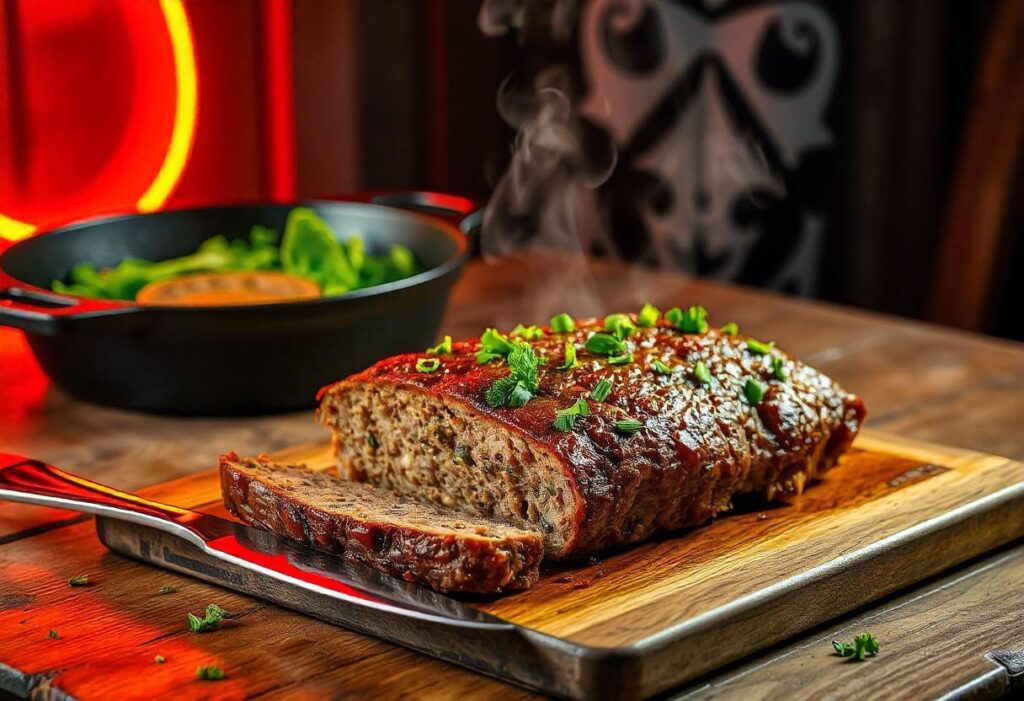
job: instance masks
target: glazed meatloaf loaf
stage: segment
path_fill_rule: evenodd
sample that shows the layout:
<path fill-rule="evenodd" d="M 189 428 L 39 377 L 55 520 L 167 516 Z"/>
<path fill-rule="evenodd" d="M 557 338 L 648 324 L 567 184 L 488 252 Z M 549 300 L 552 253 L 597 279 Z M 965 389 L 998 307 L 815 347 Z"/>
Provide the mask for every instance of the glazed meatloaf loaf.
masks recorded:
<path fill-rule="evenodd" d="M 637 315 L 614 314 L 604 319 L 575 320 L 559 314 L 548 327 L 519 327 L 507 336 L 490 329 L 480 338 L 452 344 L 449 339 L 431 351 L 389 358 L 320 392 L 320 419 L 331 429 L 340 476 L 436 504 L 462 516 L 490 518 L 543 534 L 546 558 L 572 558 L 646 538 L 655 532 L 697 526 L 730 507 L 734 495 L 756 492 L 768 498 L 800 492 L 806 482 L 834 464 L 856 436 L 866 412 L 861 401 L 826 376 L 767 343 L 739 335 L 734 324 L 711 329 L 702 308 L 673 309 L 663 315 L 648 305 Z"/>
<path fill-rule="evenodd" d="M 401 578 L 447 592 L 489 593 L 527 588 L 537 581 L 544 544 L 540 533 L 526 531 L 489 519 L 460 515 L 425 502 L 406 499 L 368 485 L 342 482 L 328 475 L 310 471 L 299 465 L 275 465 L 263 459 L 240 458 L 232 453 L 221 457 L 220 474 L 224 501 L 230 512 L 245 522 L 362 563 Z"/>

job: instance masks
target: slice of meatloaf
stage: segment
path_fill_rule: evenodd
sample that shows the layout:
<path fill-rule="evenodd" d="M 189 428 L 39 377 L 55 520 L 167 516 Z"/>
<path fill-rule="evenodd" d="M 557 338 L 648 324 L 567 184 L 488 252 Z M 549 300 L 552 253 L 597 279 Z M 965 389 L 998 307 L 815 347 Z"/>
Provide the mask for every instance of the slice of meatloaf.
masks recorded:
<path fill-rule="evenodd" d="M 280 465 L 230 454 L 221 458 L 220 471 L 223 499 L 229 511 L 248 524 L 286 536 L 328 552 L 344 555 L 387 573 L 446 592 L 490 593 L 527 588 L 537 581 L 543 552 L 542 535 L 484 518 L 476 518 L 403 497 L 368 485 L 344 481 L 294 465 Z"/>
<path fill-rule="evenodd" d="M 623 339 L 630 356 L 613 361 L 584 349 L 589 336 L 604 330 L 602 320 L 577 320 L 574 332 L 556 333 L 549 328 L 529 345 L 542 360 L 538 372 L 539 388 L 523 406 L 491 408 L 486 401 L 487 389 L 511 370 L 503 359 L 478 362 L 479 339 L 453 344 L 450 354 L 408 354 L 390 358 L 321 391 L 320 418 L 331 430 L 341 476 L 370 483 L 479 516 L 491 517 L 544 533 L 546 556 L 557 558 L 584 555 L 611 546 L 638 541 L 657 531 L 697 526 L 730 507 L 734 495 L 756 491 L 769 498 L 800 492 L 805 482 L 833 465 L 857 434 L 865 413 L 861 400 L 818 371 L 768 345 L 713 329 L 686 334 L 664 319 Z M 582 399 L 587 402 L 590 416 L 579 416 L 572 431 L 555 427 L 556 412 Z M 611 382 L 612 390 L 604 402 L 593 399 L 590 393 L 602 378 Z M 578 365 L 565 370 L 565 343 L 576 346 Z M 623 429 L 625 419 L 639 421 L 639 431 Z"/>

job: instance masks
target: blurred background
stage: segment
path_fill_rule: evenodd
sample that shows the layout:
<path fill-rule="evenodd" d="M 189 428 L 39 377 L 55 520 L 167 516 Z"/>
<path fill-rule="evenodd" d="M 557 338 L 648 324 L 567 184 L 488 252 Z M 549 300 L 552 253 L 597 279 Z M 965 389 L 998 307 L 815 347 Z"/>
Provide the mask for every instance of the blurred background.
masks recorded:
<path fill-rule="evenodd" d="M 455 192 L 489 203 L 481 246 L 484 256 L 538 246 L 564 247 L 1023 340 L 1024 203 L 1024 1 L 964 1 L 518 0 L 0 0 L 0 248 L 65 222 L 107 212 L 144 211 L 228 202 L 330 197 L 353 191 L 410 188 Z"/>

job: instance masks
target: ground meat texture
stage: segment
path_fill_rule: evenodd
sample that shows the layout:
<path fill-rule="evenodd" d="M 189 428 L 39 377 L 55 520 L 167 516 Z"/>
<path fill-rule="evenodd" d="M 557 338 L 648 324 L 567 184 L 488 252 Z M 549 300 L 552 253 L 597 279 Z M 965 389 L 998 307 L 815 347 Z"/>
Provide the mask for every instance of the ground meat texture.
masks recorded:
<path fill-rule="evenodd" d="M 294 465 L 276 465 L 263 460 L 240 458 L 233 454 L 221 457 L 220 470 L 223 499 L 229 511 L 244 522 L 334 554 L 340 554 L 389 574 L 445 592 L 493 593 L 527 588 L 537 581 L 543 552 L 543 537 L 537 532 L 523 530 L 492 520 L 463 516 L 429 503 L 409 499 L 369 485 L 344 481 Z"/>
<path fill-rule="evenodd" d="M 486 388 L 509 371 L 505 362 L 476 363 L 477 339 L 454 344 L 452 354 L 437 356 L 442 366 L 432 373 L 417 372 L 415 362 L 425 354 L 408 354 L 389 358 L 356 375 L 323 390 L 321 397 L 320 419 L 332 430 L 339 469 L 345 478 L 375 484 L 468 514 L 490 517 L 543 533 L 548 558 L 574 557 L 647 538 L 655 532 L 697 526 L 730 507 L 735 494 L 758 492 L 769 498 L 801 492 L 806 482 L 833 465 L 856 436 L 865 415 L 863 403 L 823 374 L 776 349 L 762 356 L 749 351 L 746 338 L 711 330 L 703 334 L 684 334 L 663 321 L 653 328 L 641 329 L 625 340 L 635 362 L 615 366 L 583 349 L 587 337 L 603 328 L 600 320 L 578 320 L 574 333 L 551 333 L 530 343 L 546 362 L 539 367 L 540 392 L 523 407 L 493 409 L 485 403 Z M 587 398 L 592 415 L 579 420 L 575 431 L 563 433 L 553 426 L 555 413 L 580 399 Z M 767 387 L 761 402 L 753 405 L 745 396 L 744 384 L 753 378 Z M 589 393 L 600 379 L 609 379 L 614 389 L 604 402 L 593 401 Z M 562 371 L 565 342 L 577 345 L 579 367 Z M 626 418 L 639 420 L 644 428 L 630 436 L 616 429 L 615 422 Z M 692 373 L 699 360 L 707 366 L 712 379 L 705 386 Z M 775 378 L 773 358 L 780 358 L 785 381 Z M 668 376 L 654 371 L 656 359 L 673 370 Z"/>

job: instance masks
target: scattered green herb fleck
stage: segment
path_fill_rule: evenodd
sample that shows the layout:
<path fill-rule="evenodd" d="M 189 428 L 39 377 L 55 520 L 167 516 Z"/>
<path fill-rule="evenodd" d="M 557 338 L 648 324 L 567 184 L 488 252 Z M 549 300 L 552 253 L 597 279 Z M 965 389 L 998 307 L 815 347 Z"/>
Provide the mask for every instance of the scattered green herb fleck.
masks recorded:
<path fill-rule="evenodd" d="M 666 311 L 664 315 L 665 319 L 671 324 L 677 328 L 681 322 L 683 317 L 683 313 L 681 309 L 677 307 L 673 307 Z"/>
<path fill-rule="evenodd" d="M 590 395 L 595 401 L 604 402 L 610 394 L 612 390 L 612 383 L 606 379 L 600 379 L 595 385 L 590 394 Z"/>
<path fill-rule="evenodd" d="M 780 357 L 776 356 L 772 358 L 773 374 L 776 379 L 782 382 L 787 381 L 787 374 L 784 365 L 784 360 Z"/>
<path fill-rule="evenodd" d="M 656 373 L 664 375 L 669 375 L 673 373 L 674 369 L 663 362 L 659 360 L 654 360 L 651 364 L 652 368 Z"/>
<path fill-rule="evenodd" d="M 747 348 L 752 354 L 759 355 L 764 355 L 769 353 L 773 350 L 774 343 L 764 343 L 750 337 L 747 341 Z"/>
<path fill-rule="evenodd" d="M 612 356 L 608 358 L 608 363 L 612 365 L 626 365 L 632 363 L 634 360 L 634 356 L 629 353 L 623 353 L 623 354 Z"/>
<path fill-rule="evenodd" d="M 159 664 L 163 664 L 165 662 L 165 658 L 161 655 L 157 654 L 154 659 L 155 663 Z"/>
<path fill-rule="evenodd" d="M 370 448 L 375 449 L 379 447 L 379 442 L 377 438 L 374 433 L 369 433 L 366 438 L 366 442 Z"/>
<path fill-rule="evenodd" d="M 472 464 L 473 461 L 470 455 L 470 450 L 468 446 L 460 445 L 455 448 L 453 455 L 453 460 L 458 463 L 463 464 Z"/>
<path fill-rule="evenodd" d="M 702 361 L 697 361 L 693 370 L 693 375 L 698 383 L 708 385 L 711 381 L 711 374 L 706 364 Z"/>
<path fill-rule="evenodd" d="M 50 639 L 57 639 L 58 637 L 58 633 L 55 629 L 50 629 L 48 634 Z"/>
<path fill-rule="evenodd" d="M 691 306 L 684 312 L 682 312 L 677 316 L 678 320 L 673 322 L 676 328 L 685 333 L 703 334 L 708 330 L 707 313 L 706 309 L 701 306 Z"/>
<path fill-rule="evenodd" d="M 575 330 L 575 324 L 573 318 L 568 314 L 563 312 L 553 316 L 550 320 L 550 327 L 554 333 L 568 333 Z"/>
<path fill-rule="evenodd" d="M 720 330 L 724 333 L 730 336 L 736 336 L 739 332 L 739 327 L 737 323 L 733 322 L 729 322 L 722 326 Z"/>
<path fill-rule="evenodd" d="M 623 341 L 615 336 L 604 333 L 596 333 L 586 340 L 585 347 L 586 350 L 597 355 L 608 356 L 616 356 L 621 355 L 627 352 L 627 348 Z"/>
<path fill-rule="evenodd" d="M 622 340 L 634 334 L 637 330 L 636 326 L 627 314 L 619 313 L 607 315 L 604 321 L 604 329 L 618 339 Z"/>
<path fill-rule="evenodd" d="M 569 370 L 578 367 L 579 364 L 577 360 L 577 353 L 575 345 L 571 342 L 565 342 L 565 360 L 563 364 L 556 369 L 562 370 Z"/>
<path fill-rule="evenodd" d="M 76 575 L 68 580 L 68 585 L 72 587 L 86 587 L 89 583 L 89 577 L 86 575 Z"/>
<path fill-rule="evenodd" d="M 584 398 L 580 398 L 571 406 L 565 409 L 556 411 L 556 416 L 553 424 L 556 429 L 563 432 L 570 432 L 575 429 L 577 418 L 590 416 L 589 406 Z"/>
<path fill-rule="evenodd" d="M 855 637 L 852 643 L 833 640 L 832 645 L 838 655 L 858 661 L 863 661 L 866 656 L 876 656 L 880 650 L 880 643 L 869 631 Z"/>
<path fill-rule="evenodd" d="M 452 353 L 452 336 L 446 335 L 442 341 L 442 342 L 435 346 L 427 349 L 425 352 L 430 355 L 446 355 Z"/>
<path fill-rule="evenodd" d="M 415 367 L 418 373 L 431 373 L 439 369 L 441 365 L 440 359 L 435 358 L 421 358 L 416 361 Z"/>
<path fill-rule="evenodd" d="M 642 422 L 634 419 L 623 419 L 615 422 L 614 426 L 618 431 L 627 435 L 632 435 L 640 431 L 643 427 Z"/>
<path fill-rule="evenodd" d="M 537 325 L 525 326 L 523 324 L 519 324 L 510 332 L 510 337 L 518 338 L 522 338 L 528 341 L 537 340 L 544 336 L 544 331 Z"/>
<path fill-rule="evenodd" d="M 477 364 L 484 364 L 491 361 L 506 358 L 514 346 L 511 341 L 494 329 L 489 328 L 481 335 L 480 342 L 480 348 L 476 355 Z"/>
<path fill-rule="evenodd" d="M 643 306 L 637 316 L 637 323 L 639 327 L 649 328 L 655 326 L 661 314 L 660 310 L 648 303 Z"/>
<path fill-rule="evenodd" d="M 763 399 L 767 388 L 764 384 L 753 378 L 748 378 L 744 386 L 744 393 L 747 400 L 750 404 L 755 405 L 759 404 Z"/>
<path fill-rule="evenodd" d="M 174 593 L 176 589 L 168 585 L 164 585 L 158 590 L 158 594 L 163 595 Z"/>
<path fill-rule="evenodd" d="M 207 666 L 200 666 L 197 668 L 196 675 L 197 679 L 202 680 L 222 680 L 225 676 L 223 671 L 218 666 L 212 665 Z"/>
<path fill-rule="evenodd" d="M 202 619 L 188 611 L 187 618 L 188 629 L 190 632 L 201 633 L 208 632 L 217 628 L 223 618 L 230 617 L 229 612 L 216 604 L 209 604 L 206 609 L 205 615 Z"/>

